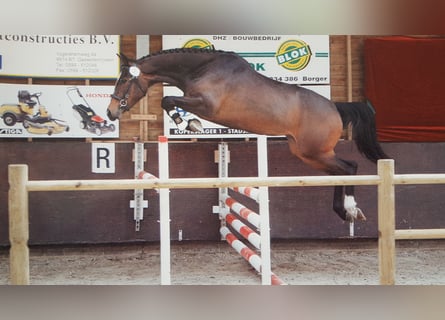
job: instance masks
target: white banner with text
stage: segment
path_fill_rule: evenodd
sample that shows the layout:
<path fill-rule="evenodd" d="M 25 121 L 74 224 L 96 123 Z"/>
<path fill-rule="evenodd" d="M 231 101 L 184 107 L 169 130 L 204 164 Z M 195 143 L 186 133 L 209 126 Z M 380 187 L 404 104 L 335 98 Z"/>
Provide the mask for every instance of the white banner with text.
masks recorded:
<path fill-rule="evenodd" d="M 10 35 L 0 34 L 0 76 L 29 77 L 108 79 L 116 78 L 119 73 L 119 60 L 116 54 L 120 52 L 119 35 Z"/>
<path fill-rule="evenodd" d="M 110 122 L 105 114 L 110 101 L 110 96 L 114 90 L 114 86 L 80 86 L 42 85 L 0 84 L 0 138 L 25 138 L 29 137 L 36 138 L 99 138 L 119 138 L 119 121 Z"/>

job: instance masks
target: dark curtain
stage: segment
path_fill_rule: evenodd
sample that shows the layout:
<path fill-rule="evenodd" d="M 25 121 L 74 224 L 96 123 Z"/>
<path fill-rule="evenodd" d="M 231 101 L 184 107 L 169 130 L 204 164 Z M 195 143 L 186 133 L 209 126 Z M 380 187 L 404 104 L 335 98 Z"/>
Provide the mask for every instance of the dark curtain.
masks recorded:
<path fill-rule="evenodd" d="M 365 95 L 376 111 L 376 124 L 379 141 L 431 142 L 436 141 L 445 141 L 445 38 L 393 37 L 377 37 L 365 39 Z"/>

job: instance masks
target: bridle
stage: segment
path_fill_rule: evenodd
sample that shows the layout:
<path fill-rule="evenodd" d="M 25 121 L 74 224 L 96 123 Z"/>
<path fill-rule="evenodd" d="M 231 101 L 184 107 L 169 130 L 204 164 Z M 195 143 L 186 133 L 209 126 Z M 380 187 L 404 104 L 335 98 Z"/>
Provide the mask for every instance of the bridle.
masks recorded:
<path fill-rule="evenodd" d="M 111 94 L 111 98 L 112 98 L 119 101 L 119 110 L 123 112 L 129 111 L 130 107 L 128 107 L 128 103 L 129 93 L 131 88 L 133 84 L 136 84 L 138 88 L 144 95 L 146 94 L 146 90 L 143 89 L 140 84 L 138 80 L 138 78 L 141 72 L 139 68 L 135 66 L 121 66 L 129 68 L 129 71 L 132 77 L 128 80 L 130 83 L 128 86 L 126 91 L 123 97 L 121 97 L 115 94 L 116 93 Z"/>

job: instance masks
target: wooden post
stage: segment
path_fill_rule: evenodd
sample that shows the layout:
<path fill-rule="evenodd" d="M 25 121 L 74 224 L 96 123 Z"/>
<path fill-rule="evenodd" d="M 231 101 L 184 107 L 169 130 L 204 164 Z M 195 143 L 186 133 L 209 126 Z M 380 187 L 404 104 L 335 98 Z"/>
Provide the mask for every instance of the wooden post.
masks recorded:
<path fill-rule="evenodd" d="M 395 198 L 394 175 L 394 160 L 390 159 L 378 160 L 378 174 L 382 180 L 378 187 L 378 231 L 379 237 L 378 242 L 380 285 L 395 285 Z"/>
<path fill-rule="evenodd" d="M 28 245 L 29 233 L 28 210 L 28 192 L 26 186 L 28 179 L 28 165 L 9 165 L 8 168 L 9 193 L 8 197 L 9 205 L 9 237 L 11 246 L 10 251 L 10 280 L 12 285 L 29 285 L 29 250 Z"/>
<path fill-rule="evenodd" d="M 353 96 L 352 87 L 353 89 L 352 78 L 352 59 L 351 40 L 351 36 L 347 34 L 346 38 L 346 42 L 347 60 L 347 96 L 348 102 L 352 102 Z"/>

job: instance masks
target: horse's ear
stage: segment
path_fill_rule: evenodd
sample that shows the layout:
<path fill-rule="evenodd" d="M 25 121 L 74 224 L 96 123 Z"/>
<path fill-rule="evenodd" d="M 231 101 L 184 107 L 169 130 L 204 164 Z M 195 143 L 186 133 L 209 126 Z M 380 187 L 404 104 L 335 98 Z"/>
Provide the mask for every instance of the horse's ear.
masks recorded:
<path fill-rule="evenodd" d="M 121 61 L 121 65 L 129 65 L 129 59 L 122 53 L 117 53 L 117 55 L 120 59 Z"/>

